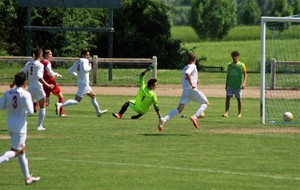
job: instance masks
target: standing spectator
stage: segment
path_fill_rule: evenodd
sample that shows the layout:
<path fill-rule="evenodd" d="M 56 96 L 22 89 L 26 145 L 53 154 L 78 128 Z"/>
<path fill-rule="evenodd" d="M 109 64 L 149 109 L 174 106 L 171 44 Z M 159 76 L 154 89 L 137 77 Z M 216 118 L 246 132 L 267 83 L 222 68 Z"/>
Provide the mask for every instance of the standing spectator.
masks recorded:
<path fill-rule="evenodd" d="M 151 65 L 149 65 L 146 70 L 145 70 L 140 74 L 139 79 L 139 83 L 140 87 L 135 100 L 132 100 L 125 102 L 118 114 L 114 113 L 112 115 L 116 118 L 121 120 L 122 116 L 126 111 L 128 107 L 130 107 L 135 111 L 138 113 L 138 114 L 131 117 L 131 119 L 137 119 L 148 112 L 149 111 L 149 107 L 153 104 L 155 110 L 159 118 L 161 118 L 159 111 L 158 103 L 156 94 L 153 92 L 156 88 L 157 84 L 157 80 L 155 79 L 150 79 L 147 83 L 147 87 L 144 81 L 144 77 L 147 72 L 151 70 Z"/>
<path fill-rule="evenodd" d="M 5 92 L 3 96 L 0 100 L 0 110 L 7 109 L 7 125 L 8 133 L 11 138 L 11 149 L 3 153 L 0 157 L 0 164 L 8 161 L 13 158 L 18 157 L 19 163 L 25 179 L 25 184 L 28 185 L 32 183 L 40 180 L 40 177 L 35 177 L 31 176 L 29 171 L 28 162 L 25 152 L 25 143 L 27 135 L 27 115 L 33 114 L 33 104 L 32 99 L 30 93 L 25 90 L 26 75 L 23 71 L 15 75 L 14 80 L 16 87 L 12 89 Z"/>
<path fill-rule="evenodd" d="M 53 89 L 55 85 L 51 84 L 48 84 L 43 78 L 44 68 L 42 63 L 40 62 L 43 58 L 43 51 L 41 48 L 37 48 L 33 50 L 34 58 L 34 59 L 26 63 L 24 67 L 21 71 L 28 74 L 27 75 L 29 80 L 29 85 L 28 90 L 31 94 L 32 98 L 38 102 L 40 108 L 39 112 L 39 116 L 37 130 L 45 130 L 47 129 L 43 127 L 43 122 L 45 118 L 46 114 L 45 101 L 46 103 L 46 95 L 43 89 L 43 85 L 44 86 L 49 89 Z"/>
<path fill-rule="evenodd" d="M 55 95 L 59 97 L 58 98 L 59 103 L 60 103 L 64 102 L 64 98 L 60 87 L 59 86 L 56 82 L 54 77 L 62 78 L 62 75 L 53 71 L 51 62 L 50 62 L 52 58 L 52 51 L 48 49 L 44 51 L 44 57 L 45 57 L 41 62 L 44 66 L 44 73 L 43 77 L 45 81 L 49 84 L 53 84 L 55 88 L 51 89 L 47 88 L 47 86 L 43 86 L 44 90 L 46 94 L 46 102 L 47 106 L 49 105 L 50 101 L 50 92 Z M 64 117 L 67 115 L 64 112 L 64 107 L 61 107 L 59 111 L 59 116 Z"/>
<path fill-rule="evenodd" d="M 235 94 L 235 98 L 237 98 L 238 106 L 238 117 L 242 117 L 242 100 L 241 102 L 242 94 L 242 89 L 245 89 L 247 79 L 247 75 L 245 63 L 239 62 L 239 52 L 234 50 L 231 54 L 232 60 L 232 62 L 228 64 L 227 69 L 226 86 L 225 84 L 226 96 L 225 113 L 221 116 L 224 117 L 228 117 L 229 115 L 230 102 L 231 96 L 232 98 L 234 93 Z"/>
<path fill-rule="evenodd" d="M 71 99 L 66 101 L 62 103 L 56 103 L 56 113 L 57 115 L 61 107 L 64 107 L 74 105 L 78 105 L 82 99 L 85 93 L 87 95 L 91 98 L 91 102 L 95 109 L 98 117 L 100 117 L 102 114 L 107 112 L 107 110 L 100 110 L 100 108 L 96 99 L 96 95 L 93 91 L 89 84 L 89 72 L 91 69 L 91 63 L 89 62 L 90 52 L 86 50 L 82 50 L 81 53 L 81 58 L 76 62 L 68 69 L 68 73 L 77 77 L 77 82 L 78 90 L 76 95 L 74 99 Z"/>
<path fill-rule="evenodd" d="M 196 65 L 196 55 L 193 53 L 189 53 L 188 62 L 188 64 L 183 68 L 182 73 L 181 82 L 182 80 L 182 93 L 180 101 L 178 107 L 172 110 L 171 110 L 169 114 L 163 118 L 161 118 L 159 123 L 158 126 L 159 131 L 162 131 L 165 123 L 183 110 L 186 105 L 192 100 L 197 102 L 200 104 L 199 107 L 194 115 L 189 118 L 192 122 L 195 128 L 198 128 L 198 118 L 201 117 L 202 113 L 208 107 L 209 103 L 206 97 L 201 91 L 197 89 L 198 79 L 198 73 Z"/>

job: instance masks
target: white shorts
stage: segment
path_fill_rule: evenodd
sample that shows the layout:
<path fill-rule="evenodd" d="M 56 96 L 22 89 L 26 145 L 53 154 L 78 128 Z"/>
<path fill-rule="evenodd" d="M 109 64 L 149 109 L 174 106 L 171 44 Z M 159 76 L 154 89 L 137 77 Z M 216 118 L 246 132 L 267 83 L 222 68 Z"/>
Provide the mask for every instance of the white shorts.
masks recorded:
<path fill-rule="evenodd" d="M 78 84 L 78 87 L 77 96 L 82 97 L 85 95 L 83 94 L 87 94 L 91 92 L 92 90 L 92 89 L 89 85 L 83 84 L 85 85 L 81 84 Z"/>
<path fill-rule="evenodd" d="M 181 104 L 187 105 L 191 100 L 203 104 L 207 102 L 208 102 L 207 98 L 202 92 L 195 88 L 193 89 L 183 89 L 182 94 L 180 101 L 180 105 Z"/>
<path fill-rule="evenodd" d="M 228 86 L 227 87 L 226 92 L 226 96 L 234 97 L 233 96 L 234 93 L 235 97 L 235 98 L 240 99 L 242 96 L 242 92 L 241 88 L 237 89 L 234 89 Z"/>
<path fill-rule="evenodd" d="M 31 95 L 34 100 L 38 101 L 44 98 L 46 95 L 44 91 L 42 86 L 39 88 L 34 87 L 36 88 L 34 88 L 29 86 L 28 91 L 29 91 Z"/>
<path fill-rule="evenodd" d="M 16 150 L 22 150 L 25 146 L 25 142 L 27 137 L 27 133 L 19 133 L 8 131 L 10 132 L 8 132 L 11 138 L 11 148 L 12 148 Z"/>

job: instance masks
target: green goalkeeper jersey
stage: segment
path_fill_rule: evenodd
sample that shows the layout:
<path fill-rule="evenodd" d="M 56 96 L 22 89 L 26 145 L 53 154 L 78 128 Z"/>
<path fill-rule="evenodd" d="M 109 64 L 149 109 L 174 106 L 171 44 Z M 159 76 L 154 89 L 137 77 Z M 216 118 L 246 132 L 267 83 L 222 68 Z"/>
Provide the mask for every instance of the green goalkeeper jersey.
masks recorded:
<path fill-rule="evenodd" d="M 244 63 L 240 62 L 236 63 L 238 64 L 229 63 L 227 67 L 227 75 L 228 73 L 227 84 L 228 86 L 234 89 L 238 89 L 241 88 L 242 82 L 242 76 L 246 71 L 246 67 Z"/>
<path fill-rule="evenodd" d="M 140 87 L 135 100 L 131 100 L 130 103 L 131 101 L 130 107 L 134 109 L 137 112 L 143 114 L 147 113 L 149 111 L 149 107 L 153 104 L 153 105 L 156 111 L 157 110 L 159 109 L 158 104 L 157 97 L 155 93 L 147 87 L 144 81 L 144 74 L 141 74 L 139 78 L 139 83 Z"/>

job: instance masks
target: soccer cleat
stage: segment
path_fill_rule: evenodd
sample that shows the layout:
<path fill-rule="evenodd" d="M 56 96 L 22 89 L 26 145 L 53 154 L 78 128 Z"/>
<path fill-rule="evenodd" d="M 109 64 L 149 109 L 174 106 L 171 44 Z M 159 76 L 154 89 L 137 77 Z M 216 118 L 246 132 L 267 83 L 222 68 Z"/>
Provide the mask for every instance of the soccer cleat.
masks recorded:
<path fill-rule="evenodd" d="M 37 130 L 41 131 L 48 130 L 42 126 L 39 126 L 38 125 Z"/>
<path fill-rule="evenodd" d="M 30 176 L 29 178 L 25 178 L 25 185 L 29 185 L 36 182 L 40 180 L 40 177 L 36 177 Z"/>
<path fill-rule="evenodd" d="M 197 117 L 193 116 L 191 116 L 190 119 L 192 121 L 195 128 L 198 128 L 198 121 Z"/>
<path fill-rule="evenodd" d="M 122 117 L 122 115 L 114 113 L 112 113 L 112 116 L 118 119 L 121 119 Z"/>
<path fill-rule="evenodd" d="M 56 115 L 59 115 L 59 111 L 61 107 L 61 103 L 57 103 L 55 104 L 56 110 Z"/>
<path fill-rule="evenodd" d="M 161 131 L 162 131 L 165 123 L 166 122 L 164 118 L 160 118 L 158 126 L 158 130 Z"/>
<path fill-rule="evenodd" d="M 97 116 L 100 117 L 102 117 L 100 116 L 108 111 L 106 108 L 105 110 L 101 110 L 97 112 Z"/>
<path fill-rule="evenodd" d="M 62 117 L 66 117 L 68 116 L 64 113 L 60 113 L 59 116 Z"/>

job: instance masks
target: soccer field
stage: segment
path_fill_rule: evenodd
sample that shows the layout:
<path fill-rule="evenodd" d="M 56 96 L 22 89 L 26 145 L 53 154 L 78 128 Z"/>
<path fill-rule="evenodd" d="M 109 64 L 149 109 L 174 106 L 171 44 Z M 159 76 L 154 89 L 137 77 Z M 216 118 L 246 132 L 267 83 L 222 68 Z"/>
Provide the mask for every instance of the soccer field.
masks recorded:
<path fill-rule="evenodd" d="M 51 103 L 47 110 L 47 115 L 43 126 L 49 129 L 45 131 L 36 131 L 38 115 L 29 116 L 27 147 L 27 155 L 31 172 L 36 176 L 40 176 L 42 180 L 28 188 L 33 189 L 73 190 L 106 189 L 132 190 L 157 189 L 169 190 L 194 189 L 250 189 L 273 189 L 300 189 L 300 126 L 286 125 L 263 125 L 259 123 L 259 99 L 243 99 L 243 118 L 237 118 L 237 104 L 235 100 L 231 101 L 230 118 L 221 118 L 224 110 L 225 98 L 209 98 L 210 106 L 206 111 L 204 119 L 199 120 L 199 129 L 195 129 L 189 119 L 197 107 L 192 101 L 183 112 L 165 124 L 164 132 L 157 131 L 158 118 L 153 108 L 145 115 L 138 120 L 131 120 L 129 116 L 136 114 L 129 108 L 121 120 L 112 117 L 111 112 L 118 112 L 125 101 L 134 98 L 129 96 L 118 96 L 98 95 L 97 99 L 102 109 L 109 109 L 108 113 L 98 118 L 87 95 L 78 106 L 65 107 L 68 118 L 58 118 L 55 114 L 54 104 L 57 98 L 52 96 Z M 11 190 L 24 188 L 23 178 L 17 158 L 7 163 L 0 165 L 0 190 Z M 0 154 L 10 148 L 10 141 L 7 137 L 6 124 L 6 111 L 0 111 Z M 179 97 L 158 97 L 161 113 L 165 115 L 178 104 Z M 65 95 L 65 99 L 73 98 L 74 95 Z M 188 117 L 181 117 L 184 113 Z"/>

